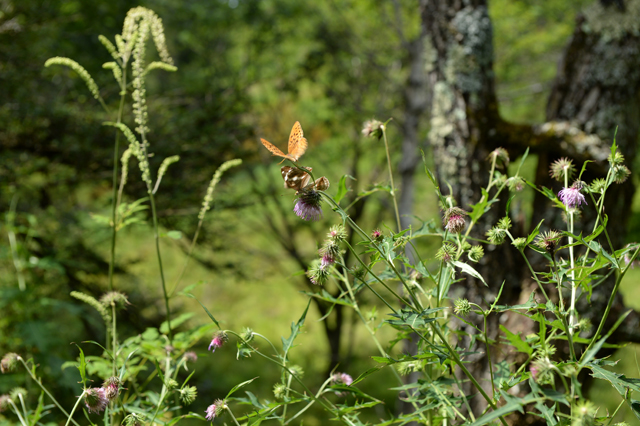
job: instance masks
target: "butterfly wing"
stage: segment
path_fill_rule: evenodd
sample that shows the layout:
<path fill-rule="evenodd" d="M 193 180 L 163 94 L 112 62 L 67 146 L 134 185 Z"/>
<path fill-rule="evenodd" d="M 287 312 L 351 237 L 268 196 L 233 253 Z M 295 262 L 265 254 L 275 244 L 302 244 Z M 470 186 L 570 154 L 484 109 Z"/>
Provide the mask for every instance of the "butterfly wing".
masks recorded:
<path fill-rule="evenodd" d="M 286 154 L 285 154 L 278 148 L 274 145 L 262 138 L 260 139 L 263 145 L 266 148 L 274 155 L 285 158 L 289 158 L 291 157 Z"/>
<path fill-rule="evenodd" d="M 304 138 L 303 133 L 300 123 L 296 121 L 291 131 L 288 143 L 288 158 L 293 159 L 292 161 L 297 161 L 305 152 L 307 148 L 308 144 L 306 139 Z"/>
<path fill-rule="evenodd" d="M 284 182 L 284 187 L 294 189 L 298 192 L 307 186 L 310 179 L 310 175 L 302 170 L 292 167 L 286 166 L 281 167 L 281 172 Z"/>

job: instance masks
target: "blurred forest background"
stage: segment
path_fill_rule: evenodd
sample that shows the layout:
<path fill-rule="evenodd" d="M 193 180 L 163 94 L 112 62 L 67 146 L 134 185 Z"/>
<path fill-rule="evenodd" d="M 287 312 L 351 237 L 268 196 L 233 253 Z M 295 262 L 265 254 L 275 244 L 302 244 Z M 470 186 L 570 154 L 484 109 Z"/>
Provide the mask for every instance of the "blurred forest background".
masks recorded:
<path fill-rule="evenodd" d="M 109 216 L 114 130 L 100 125 L 111 119 L 90 95 L 81 79 L 67 68 L 44 68 L 45 60 L 56 55 L 74 58 L 92 74 L 112 110 L 116 110 L 118 87 L 102 64 L 112 59 L 97 39 L 100 34 L 113 38 L 130 8 L 139 5 L 152 9 L 163 19 L 168 47 L 178 69 L 177 73 L 154 72 L 148 86 L 152 166 L 171 155 L 180 155 L 180 162 L 170 167 L 157 197 L 162 228 L 169 234 L 161 240 L 170 284 L 183 265 L 206 186 L 216 168 L 227 159 L 242 158 L 243 165 L 227 173 L 219 187 L 183 285 L 198 284 L 191 290 L 228 329 L 250 327 L 276 341 L 289 334 L 289 326 L 305 308 L 308 297 L 299 291 L 312 290 L 302 272 L 317 255 L 317 246 L 330 226 L 339 222 L 327 209 L 321 223 L 305 223 L 293 215 L 292 193 L 283 190 L 278 163 L 258 142 L 261 136 L 282 148 L 295 121 L 300 121 L 310 145 L 303 162 L 329 178 L 334 193 L 341 175 L 350 174 L 351 200 L 361 191 L 373 191 L 369 199 L 353 206 L 363 229 L 394 228 L 393 208 L 388 195 L 384 148 L 377 141 L 360 136 L 364 120 L 393 118 L 388 130 L 395 167 L 402 173 L 402 146 L 410 120 L 417 120 L 413 137 L 428 155 L 429 113 L 411 103 L 412 75 L 416 66 L 416 41 L 421 35 L 421 17 L 417 2 L 364 0 L 307 2 L 295 0 L 86 1 L 0 0 L 0 208 L 2 212 L 0 254 L 0 354 L 11 351 L 35 358 L 46 381 L 68 406 L 79 393 L 77 371 L 60 367 L 77 356 L 77 349 L 68 343 L 105 339 L 99 314 L 68 295 L 75 290 L 99 296 L 106 291 L 110 232 L 103 218 Z M 493 25 L 496 92 L 502 117 L 513 122 L 542 123 L 560 56 L 576 26 L 576 16 L 593 1 L 491 0 L 488 8 Z M 132 305 L 120 316 L 120 334 L 127 337 L 163 322 L 164 309 L 147 211 L 140 213 L 140 221 L 119 233 L 115 288 L 127 294 Z M 371 343 L 362 337 L 350 313 L 333 312 L 325 323 L 317 321 L 328 308 L 315 305 L 292 359 L 321 384 L 330 367 L 338 363 L 340 371 L 361 371 L 370 366 Z M 203 341 L 193 383 L 198 383 L 199 397 L 191 409 L 200 411 L 238 382 L 260 375 L 250 391 L 267 396 L 278 373 L 257 359 L 237 361 L 232 347 L 209 354 Z M 438 219 L 439 208 L 421 167 L 414 168 L 415 199 L 406 201 L 421 220 Z M 181 296 L 172 300 L 174 312 L 192 312 L 191 325 L 209 321 L 195 301 Z M 637 273 L 630 273 L 623 288 L 628 306 L 640 309 Z M 0 376 L 0 394 L 20 384 L 38 393 L 23 373 Z M 145 195 L 135 168 L 125 193 L 129 203 Z M 622 350 L 621 368 L 637 377 L 633 345 Z M 638 241 L 640 204 L 634 201 L 627 240 Z M 519 198 L 525 213 L 531 217 L 532 192 L 525 191 Z M 392 394 L 384 388 L 368 391 L 394 405 Z M 311 415 L 304 424 L 323 424 Z M 533 176 L 535 156 L 526 164 Z M 594 397 L 618 399 L 594 391 Z"/>

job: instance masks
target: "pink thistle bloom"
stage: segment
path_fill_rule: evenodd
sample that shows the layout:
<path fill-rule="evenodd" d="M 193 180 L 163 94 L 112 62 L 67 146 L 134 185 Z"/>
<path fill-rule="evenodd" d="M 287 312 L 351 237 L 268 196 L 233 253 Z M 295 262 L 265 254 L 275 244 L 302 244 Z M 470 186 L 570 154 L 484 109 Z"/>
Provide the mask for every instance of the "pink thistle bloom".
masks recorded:
<path fill-rule="evenodd" d="M 317 221 L 323 217 L 323 213 L 320 206 L 321 196 L 317 191 L 311 190 L 301 193 L 294 207 L 294 213 L 301 218 L 308 221 Z"/>
<path fill-rule="evenodd" d="M 530 365 L 530 370 L 531 376 L 534 380 L 534 381 L 536 380 L 536 376 L 538 372 L 538 368 L 534 365 L 532 365 L 531 367 Z"/>
<path fill-rule="evenodd" d="M 461 215 L 454 215 L 450 217 L 449 217 L 448 221 L 445 227 L 449 232 L 454 233 L 460 233 L 464 228 L 465 224 L 465 220 L 463 216 Z"/>
<path fill-rule="evenodd" d="M 335 373 L 332 377 L 332 381 L 337 384 L 343 384 L 349 386 L 353 383 L 353 380 L 351 376 L 345 373 Z"/>
<path fill-rule="evenodd" d="M 105 389 L 101 388 L 90 388 L 85 391 L 85 405 L 89 413 L 99 413 L 105 410 L 108 403 L 108 399 L 106 395 Z"/>
<path fill-rule="evenodd" d="M 121 384 L 119 378 L 114 376 L 107 379 L 103 384 L 103 388 L 106 396 L 109 401 L 111 401 L 117 397 L 119 393 L 120 385 Z"/>
<path fill-rule="evenodd" d="M 225 332 L 220 331 L 215 333 L 210 344 L 207 350 L 211 350 L 213 353 L 218 348 L 219 348 L 225 343 L 228 338 Z"/>
<path fill-rule="evenodd" d="M 377 240 L 381 238 L 382 236 L 382 232 L 378 229 L 377 229 L 373 231 L 371 237 L 373 238 L 371 239 Z"/>
<path fill-rule="evenodd" d="M 216 413 L 216 406 L 215 404 L 211 404 L 206 410 L 206 419 L 212 422 L 215 417 Z"/>
<path fill-rule="evenodd" d="M 587 203 L 584 196 L 580 191 L 580 190 L 575 183 L 571 187 L 562 189 L 558 194 L 561 201 L 567 208 L 579 208 L 584 202 L 585 206 Z"/>
<path fill-rule="evenodd" d="M 329 253 L 325 253 L 322 258 L 321 261 L 321 265 L 320 267 L 324 269 L 325 268 L 335 263 L 335 258 Z"/>

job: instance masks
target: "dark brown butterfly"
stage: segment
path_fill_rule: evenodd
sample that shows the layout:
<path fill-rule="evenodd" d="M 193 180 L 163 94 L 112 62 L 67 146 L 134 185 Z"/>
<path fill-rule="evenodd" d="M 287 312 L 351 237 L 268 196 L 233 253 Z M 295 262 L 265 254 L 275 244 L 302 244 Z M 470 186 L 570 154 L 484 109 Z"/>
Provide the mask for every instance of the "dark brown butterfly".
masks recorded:
<path fill-rule="evenodd" d="M 319 191 L 323 191 L 329 188 L 330 184 L 327 178 L 323 176 L 315 180 L 315 182 L 310 183 L 311 176 L 306 172 L 297 168 L 286 166 L 281 167 L 281 172 L 284 182 L 284 187 L 287 188 L 295 189 L 297 193 L 307 190 L 312 189 Z M 312 167 L 305 167 L 309 170 L 312 171 Z"/>
<path fill-rule="evenodd" d="M 307 140 L 304 138 L 302 129 L 300 123 L 296 121 L 291 131 L 288 143 L 288 153 L 284 154 L 281 150 L 274 145 L 264 139 L 260 138 L 262 143 L 273 155 L 281 157 L 284 159 L 288 159 L 296 163 L 300 157 L 305 153 L 308 145 Z"/>

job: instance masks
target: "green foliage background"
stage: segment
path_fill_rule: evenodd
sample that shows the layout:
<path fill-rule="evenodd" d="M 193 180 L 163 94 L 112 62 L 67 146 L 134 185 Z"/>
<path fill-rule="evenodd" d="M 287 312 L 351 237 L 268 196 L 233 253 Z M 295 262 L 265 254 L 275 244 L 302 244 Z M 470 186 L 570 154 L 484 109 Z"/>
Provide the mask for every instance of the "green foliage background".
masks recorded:
<path fill-rule="evenodd" d="M 215 169 L 228 158 L 244 158 L 243 168 L 229 172 L 219 189 L 198 248 L 182 284 L 199 284 L 192 290 L 226 328 L 252 327 L 277 342 L 306 306 L 300 269 L 276 241 L 266 221 L 267 216 L 296 243 L 305 259 L 314 259 L 318 243 L 334 219 L 329 213 L 324 223 L 309 225 L 280 214 L 292 210 L 290 195 L 281 190 L 277 163 L 257 142 L 261 136 L 282 147 L 293 122 L 299 120 L 311 145 L 304 159 L 335 184 L 344 173 L 357 174 L 354 192 L 384 182 L 384 150 L 359 135 L 362 122 L 370 117 L 403 119 L 402 91 L 407 75 L 408 58 L 400 43 L 419 35 L 419 14 L 415 2 L 399 1 L 396 9 L 392 3 L 361 0 L 334 2 L 301 2 L 293 0 L 141 1 L 163 18 L 169 48 L 179 72 L 152 74 L 148 90 L 153 165 L 169 155 L 179 154 L 182 160 L 170 168 L 158 196 L 162 226 L 185 234 L 183 239 L 163 238 L 169 283 L 179 274 L 205 188 Z M 68 295 L 73 289 L 99 295 L 106 290 L 109 231 L 95 216 L 109 215 L 113 130 L 99 125 L 108 119 L 73 71 L 42 67 L 48 57 L 63 56 L 75 59 L 91 73 L 114 111 L 118 89 L 101 65 L 110 58 L 96 37 L 118 33 L 131 1 L 91 1 L 1 0 L 0 7 L 0 203 L 3 213 L 0 261 L 0 354 L 10 350 L 35 357 L 41 372 L 68 404 L 79 394 L 76 373 L 59 367 L 77 354 L 70 342 L 104 339 L 99 316 Z M 496 79 L 503 117 L 514 121 L 543 122 L 545 102 L 561 51 L 572 32 L 576 14 L 588 1 L 494 0 L 489 3 L 494 29 Z M 140 223 L 120 233 L 116 288 L 128 294 L 131 304 L 120 321 L 121 335 L 139 333 L 162 322 L 163 311 L 149 226 Z M 209 354 L 203 341 L 196 369 L 201 394 L 192 409 L 200 411 L 238 382 L 260 376 L 251 391 L 267 395 L 276 374 L 256 359 L 235 362 L 232 347 Z M 328 348 L 314 310 L 294 355 L 308 376 L 323 382 Z M 344 369 L 363 370 L 369 363 L 370 343 L 351 325 L 347 331 Z M 394 222 L 384 197 L 376 195 L 366 207 L 365 224 L 372 228 Z M 437 216 L 437 206 L 425 178 L 418 178 L 415 214 L 425 219 Z M 191 324 L 203 323 L 207 318 L 190 298 L 174 299 L 175 309 L 197 312 Z M 22 374 L 0 376 L 0 394 L 27 382 Z M 131 202 L 144 194 L 134 168 L 126 196 Z M 393 158 L 400 159 L 400 133 L 391 125 Z M 385 387 L 366 390 L 394 406 L 392 397 Z M 629 275 L 624 291 L 633 297 L 636 275 Z M 312 412 L 304 424 L 323 424 Z M 426 115 L 420 129 L 424 140 L 428 131 Z M 9 244 L 12 233 L 18 239 L 15 253 Z M 24 278 L 27 291 L 18 289 L 18 279 Z"/>

